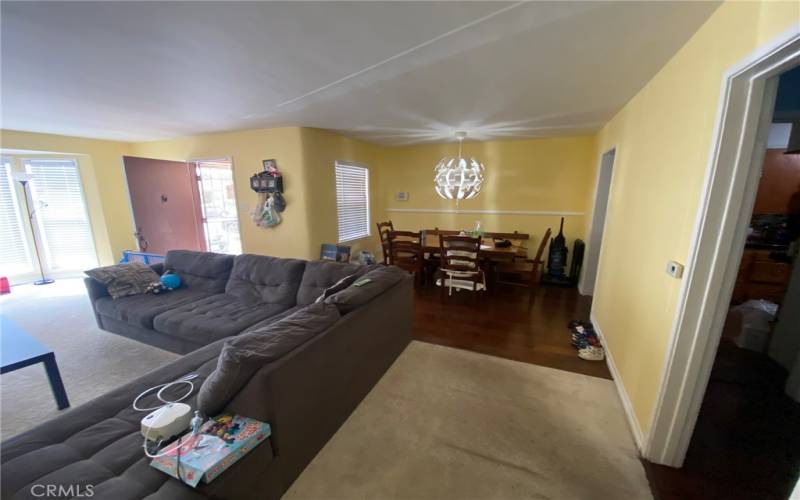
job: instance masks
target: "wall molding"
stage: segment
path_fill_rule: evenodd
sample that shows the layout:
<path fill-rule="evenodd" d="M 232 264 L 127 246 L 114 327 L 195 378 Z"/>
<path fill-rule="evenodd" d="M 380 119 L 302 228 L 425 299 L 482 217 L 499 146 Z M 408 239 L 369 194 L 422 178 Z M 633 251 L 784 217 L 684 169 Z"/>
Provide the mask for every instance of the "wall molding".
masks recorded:
<path fill-rule="evenodd" d="M 392 207 L 384 209 L 388 212 L 407 213 L 427 213 L 450 214 L 470 214 L 493 215 L 510 215 L 533 216 L 560 216 L 565 217 L 580 216 L 584 216 L 586 212 L 560 211 L 537 211 L 515 210 L 491 210 L 469 209 L 447 209 L 425 208 L 403 208 Z"/>
<path fill-rule="evenodd" d="M 627 418 L 629 426 L 639 453 L 643 456 L 645 439 L 637 418 L 621 377 L 617 369 L 610 350 L 601 330 L 595 318 L 594 314 L 590 314 L 590 320 L 598 336 L 605 351 L 605 360 L 610 372 L 620 400 Z"/>

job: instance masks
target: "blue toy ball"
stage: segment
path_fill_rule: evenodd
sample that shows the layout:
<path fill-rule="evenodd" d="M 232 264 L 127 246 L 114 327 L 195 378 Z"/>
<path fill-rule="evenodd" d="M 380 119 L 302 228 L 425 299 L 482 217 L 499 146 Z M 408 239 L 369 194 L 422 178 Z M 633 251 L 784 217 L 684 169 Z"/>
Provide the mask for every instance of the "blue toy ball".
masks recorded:
<path fill-rule="evenodd" d="M 171 274 L 165 274 L 161 276 L 160 281 L 163 285 L 170 289 L 178 289 L 181 285 L 181 281 L 180 277 L 176 274 L 169 273 Z"/>

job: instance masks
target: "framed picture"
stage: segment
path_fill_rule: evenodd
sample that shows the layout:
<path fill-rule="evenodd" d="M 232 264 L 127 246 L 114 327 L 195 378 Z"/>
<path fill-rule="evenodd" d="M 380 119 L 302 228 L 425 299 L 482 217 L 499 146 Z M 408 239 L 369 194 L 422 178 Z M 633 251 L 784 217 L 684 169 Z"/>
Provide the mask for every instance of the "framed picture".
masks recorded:
<path fill-rule="evenodd" d="M 264 171 L 271 175 L 275 175 L 278 173 L 277 162 L 275 159 L 262 160 Z"/>

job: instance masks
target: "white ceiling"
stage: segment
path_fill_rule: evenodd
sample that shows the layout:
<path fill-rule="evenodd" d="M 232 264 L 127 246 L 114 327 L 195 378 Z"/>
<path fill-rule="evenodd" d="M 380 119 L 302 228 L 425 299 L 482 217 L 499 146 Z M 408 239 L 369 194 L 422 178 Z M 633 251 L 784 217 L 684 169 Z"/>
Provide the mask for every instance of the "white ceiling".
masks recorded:
<path fill-rule="evenodd" d="M 207 2 L 1 2 L 2 23 L 2 128 L 121 140 L 140 141 L 227 130 L 290 125 L 312 126 L 336 130 L 354 137 L 391 145 L 449 139 L 454 129 L 465 129 L 476 139 L 566 135 L 596 130 L 627 102 L 687 40 L 719 5 L 715 2 L 543 2 L 521 3 L 487 2 L 281 2 L 259 3 Z"/>

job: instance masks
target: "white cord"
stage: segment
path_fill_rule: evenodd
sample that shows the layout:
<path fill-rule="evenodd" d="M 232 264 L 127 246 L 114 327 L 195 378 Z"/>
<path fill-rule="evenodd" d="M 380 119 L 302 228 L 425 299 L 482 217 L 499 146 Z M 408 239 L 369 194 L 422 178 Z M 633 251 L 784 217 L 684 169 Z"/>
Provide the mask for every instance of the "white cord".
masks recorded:
<path fill-rule="evenodd" d="M 187 398 L 194 391 L 194 385 L 191 381 L 199 376 L 196 374 L 189 374 L 174 381 L 149 388 L 142 392 L 134 399 L 132 407 L 137 411 L 156 411 L 156 418 L 165 410 L 167 406 L 173 403 L 177 403 Z M 163 393 L 170 387 L 181 384 L 185 384 L 189 386 L 188 391 L 172 401 L 164 398 Z M 158 389 L 156 396 L 162 404 L 148 408 L 142 408 L 138 406 L 138 402 L 144 397 Z M 143 448 L 145 455 L 150 458 L 157 458 L 165 455 L 167 453 L 150 453 L 147 446 L 149 439 L 147 432 L 144 437 Z M 162 439 L 156 445 L 160 446 Z"/>
<path fill-rule="evenodd" d="M 189 374 L 172 382 L 167 383 L 155 386 L 145 390 L 136 397 L 133 402 L 133 409 L 137 411 L 151 411 L 159 409 L 171 403 L 177 403 L 187 398 L 194 391 L 194 386 L 191 380 L 198 378 L 198 374 Z M 164 399 L 162 393 L 170 387 L 180 384 L 189 384 L 189 390 L 178 398 L 173 400 Z M 163 404 L 158 405 L 150 408 L 140 408 L 137 404 L 142 398 L 158 388 L 156 396 Z"/>

